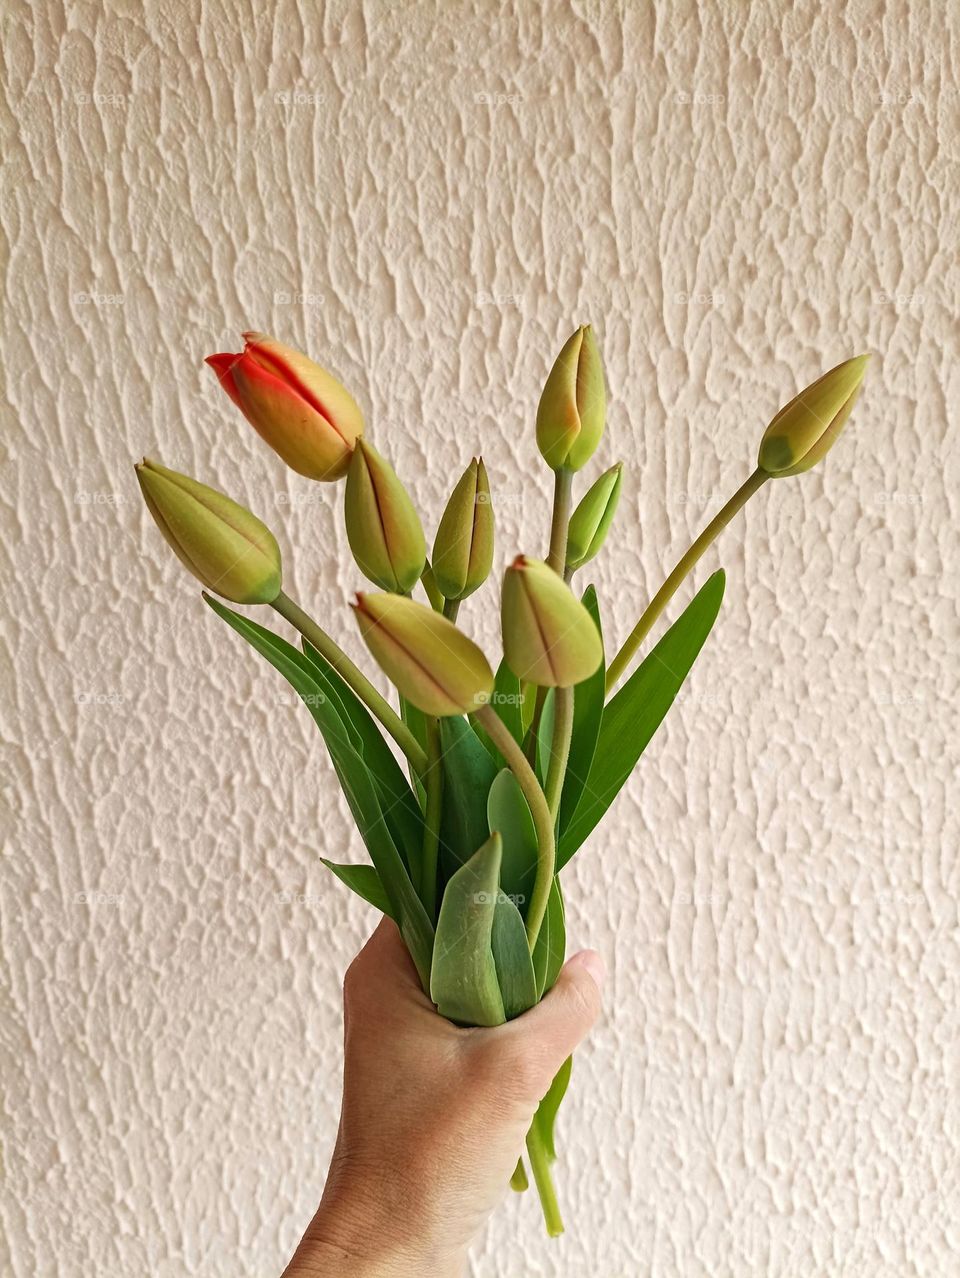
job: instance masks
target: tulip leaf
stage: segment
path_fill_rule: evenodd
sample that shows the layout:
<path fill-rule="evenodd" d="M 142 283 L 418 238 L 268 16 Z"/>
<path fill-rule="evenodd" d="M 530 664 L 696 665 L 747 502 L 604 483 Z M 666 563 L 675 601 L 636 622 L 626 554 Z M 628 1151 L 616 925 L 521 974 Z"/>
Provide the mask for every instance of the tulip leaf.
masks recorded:
<path fill-rule="evenodd" d="M 519 745 L 523 743 L 524 727 L 522 720 L 523 692 L 520 681 L 503 659 L 496 673 L 494 687 L 489 703 Z M 478 736 L 500 768 L 507 765 L 500 752 L 480 725 L 475 723 L 474 726 Z"/>
<path fill-rule="evenodd" d="M 500 837 L 494 834 L 454 874 L 446 885 L 439 913 L 430 978 L 430 996 L 441 1014 L 461 1025 L 492 1026 L 504 1023 L 505 1014 L 492 947 L 492 933 L 499 892 Z"/>
<path fill-rule="evenodd" d="M 555 691 L 552 687 L 545 690 L 543 705 L 537 731 L 537 774 L 542 786 L 545 782 L 551 758 L 555 717 Z"/>
<path fill-rule="evenodd" d="M 535 825 L 528 804 L 512 771 L 505 768 L 498 773 L 490 787 L 487 799 L 487 822 L 490 834 L 500 833 L 503 844 L 500 880 L 501 890 L 518 904 L 521 915 L 525 915 L 524 905 L 529 900 L 535 880 L 538 856 L 538 844 Z"/>
<path fill-rule="evenodd" d="M 566 943 L 565 928 L 565 913 L 559 879 L 554 877 L 544 919 L 534 947 L 532 957 L 537 983 L 538 999 L 542 997 L 554 984 L 564 961 Z"/>
<path fill-rule="evenodd" d="M 629 776 L 674 699 L 702 647 L 718 613 L 724 590 L 725 575 L 722 570 L 712 575 L 685 610 L 605 708 L 589 777 L 570 821 L 560 836 L 557 855 L 557 871 L 569 861 L 603 816 Z"/>
<path fill-rule="evenodd" d="M 361 864 L 338 864 L 330 861 L 325 858 L 321 858 L 322 863 L 353 892 L 382 913 L 392 918 L 392 908 L 377 871 L 373 865 Z"/>
<path fill-rule="evenodd" d="M 363 758 L 354 747 L 331 699 L 325 695 L 316 675 L 316 668 L 307 657 L 279 636 L 227 608 L 204 593 L 204 599 L 214 611 L 245 639 L 281 673 L 301 697 L 321 731 L 345 795 L 391 906 L 391 915 L 396 921 L 425 988 L 429 980 L 433 941 L 433 929 L 414 887 L 383 812 L 374 775 Z"/>
<path fill-rule="evenodd" d="M 547 1157 L 550 1163 L 556 1161 L 556 1152 L 554 1134 L 556 1116 L 569 1084 L 572 1067 L 572 1055 L 565 1060 L 555 1076 L 550 1088 L 537 1109 L 534 1120 L 540 1131 Z"/>
<path fill-rule="evenodd" d="M 496 903 L 491 938 L 491 945 L 505 1016 L 509 1021 L 537 1003 L 537 986 L 523 920 L 517 907 L 501 888 Z"/>
<path fill-rule="evenodd" d="M 398 762 L 369 711 L 339 674 L 313 646 L 304 640 L 304 654 L 314 667 L 314 674 L 326 694 L 332 699 L 349 734 L 352 743 L 372 773 L 387 822 L 394 834 L 414 881 L 418 881 L 423 837 L 423 820 L 419 804 Z"/>
<path fill-rule="evenodd" d="M 448 879 L 459 867 L 467 862 L 488 836 L 487 813 L 487 795 L 497 773 L 497 767 L 481 743 L 475 730 L 467 720 L 459 715 L 440 719 L 441 752 L 444 777 L 440 848 L 440 868 L 444 880 Z"/>
<path fill-rule="evenodd" d="M 592 766 L 603 714 L 605 695 L 605 662 L 602 661 L 596 672 L 588 679 L 574 687 L 574 714 L 570 750 L 561 799 L 558 827 L 561 834 L 574 815 Z M 583 594 L 583 601 L 602 636 L 598 602 L 595 588 L 591 584 Z"/>

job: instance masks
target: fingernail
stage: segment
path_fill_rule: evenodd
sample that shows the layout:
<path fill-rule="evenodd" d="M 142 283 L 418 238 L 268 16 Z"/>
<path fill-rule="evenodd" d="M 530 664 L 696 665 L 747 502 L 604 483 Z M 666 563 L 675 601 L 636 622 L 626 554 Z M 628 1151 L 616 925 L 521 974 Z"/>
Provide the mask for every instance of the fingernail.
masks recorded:
<path fill-rule="evenodd" d="M 606 965 L 601 955 L 597 951 L 587 950 L 576 954 L 571 961 L 582 966 L 587 970 L 597 987 L 602 989 L 606 974 Z"/>

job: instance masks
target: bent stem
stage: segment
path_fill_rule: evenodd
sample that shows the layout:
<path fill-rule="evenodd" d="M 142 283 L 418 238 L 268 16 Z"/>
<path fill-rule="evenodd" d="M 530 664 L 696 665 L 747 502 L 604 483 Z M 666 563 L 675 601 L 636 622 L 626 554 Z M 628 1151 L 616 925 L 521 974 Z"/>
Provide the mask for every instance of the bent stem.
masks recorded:
<path fill-rule="evenodd" d="M 341 649 L 297 604 L 281 591 L 271 606 L 314 646 L 352 689 L 398 745 L 418 773 L 423 773 L 427 767 L 427 756 L 407 726 L 369 680 Z"/>
<path fill-rule="evenodd" d="M 564 779 L 570 750 L 573 722 L 574 696 L 573 687 L 556 687 L 554 695 L 554 720 L 551 752 L 544 789 L 546 799 L 554 824 L 558 815 Z"/>
<path fill-rule="evenodd" d="M 425 789 L 425 802 L 421 870 L 421 900 L 432 924 L 436 919 L 437 867 L 442 800 L 443 779 L 439 725 L 436 717 L 428 716 L 425 721 L 428 765 L 423 777 Z"/>
<path fill-rule="evenodd" d="M 554 877 L 555 863 L 555 842 L 553 821 L 545 796 L 529 763 L 510 732 L 489 704 L 482 704 L 474 714 L 513 772 L 531 812 L 537 837 L 538 855 L 535 879 L 525 923 L 528 947 L 532 954 L 545 915 Z"/>
<path fill-rule="evenodd" d="M 613 689 L 642 642 L 684 579 L 717 536 L 770 476 L 758 468 L 723 507 L 696 539 L 675 567 L 651 601 L 615 657 L 608 667 L 606 675 L 606 693 Z"/>
<path fill-rule="evenodd" d="M 532 1172 L 542 1207 L 548 1235 L 553 1238 L 561 1235 L 564 1229 L 549 1168 L 549 1163 L 541 1132 L 535 1119 L 526 1136 L 526 1145 Z"/>

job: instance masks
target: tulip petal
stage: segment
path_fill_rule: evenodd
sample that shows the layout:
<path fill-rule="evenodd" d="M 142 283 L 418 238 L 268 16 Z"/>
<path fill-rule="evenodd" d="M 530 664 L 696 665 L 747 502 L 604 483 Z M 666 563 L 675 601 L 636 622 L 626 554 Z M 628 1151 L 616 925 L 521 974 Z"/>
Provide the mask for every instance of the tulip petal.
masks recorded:
<path fill-rule="evenodd" d="M 303 354 L 264 334 L 246 331 L 243 335 L 246 345 L 246 351 L 261 365 L 276 375 L 326 419 L 348 446 L 352 447 L 363 431 L 363 418 L 357 403 L 343 385 L 327 371 Z"/>

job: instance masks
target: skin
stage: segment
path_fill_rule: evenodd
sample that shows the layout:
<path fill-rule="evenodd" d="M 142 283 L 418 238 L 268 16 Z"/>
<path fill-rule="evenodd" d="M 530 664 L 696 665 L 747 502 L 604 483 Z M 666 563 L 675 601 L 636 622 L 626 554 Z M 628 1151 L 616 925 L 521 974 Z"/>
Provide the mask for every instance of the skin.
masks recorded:
<path fill-rule="evenodd" d="M 491 1029 L 461 1029 L 439 1015 L 420 987 L 415 970 L 394 923 L 385 918 L 349 967 L 344 982 L 344 1081 L 339 1133 L 320 1205 L 283 1278 L 422 1278 L 461 1278 L 470 1242 L 505 1195 L 536 1107 L 565 1059 L 583 1039 L 599 1015 L 604 965 L 597 953 L 586 950 L 569 959 L 552 990 L 539 1005 L 504 1026 Z"/>

